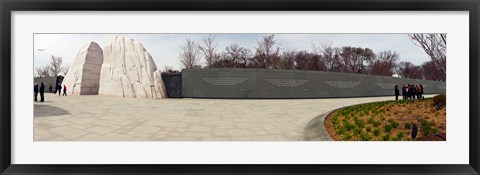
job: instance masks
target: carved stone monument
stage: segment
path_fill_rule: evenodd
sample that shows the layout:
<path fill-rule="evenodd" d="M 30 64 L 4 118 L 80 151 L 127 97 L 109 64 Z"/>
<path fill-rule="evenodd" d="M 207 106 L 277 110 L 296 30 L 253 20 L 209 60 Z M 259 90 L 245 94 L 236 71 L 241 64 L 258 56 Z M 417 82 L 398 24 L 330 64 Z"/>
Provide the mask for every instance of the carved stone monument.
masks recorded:
<path fill-rule="evenodd" d="M 104 54 L 104 61 L 101 67 L 99 93 L 99 95 L 118 96 L 140 98 L 166 98 L 166 91 L 161 77 L 161 73 L 157 68 L 150 54 L 146 50 L 141 43 L 132 39 L 125 37 L 116 36 L 109 39 L 105 47 Z"/>
<path fill-rule="evenodd" d="M 101 48 L 97 43 L 92 41 L 87 44 L 79 50 L 76 56 L 74 63 L 70 67 L 61 85 L 66 85 L 68 95 L 94 95 L 98 94 L 99 90 L 100 69 L 103 62 L 103 52 Z"/>

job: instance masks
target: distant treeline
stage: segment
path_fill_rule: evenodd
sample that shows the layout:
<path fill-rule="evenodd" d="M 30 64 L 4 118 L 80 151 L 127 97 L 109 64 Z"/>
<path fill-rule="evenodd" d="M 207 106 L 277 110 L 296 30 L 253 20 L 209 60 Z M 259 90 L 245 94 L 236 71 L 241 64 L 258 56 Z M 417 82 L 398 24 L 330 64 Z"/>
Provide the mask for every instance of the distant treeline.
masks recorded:
<path fill-rule="evenodd" d="M 399 53 L 392 50 L 387 50 L 376 53 L 372 50 L 367 48 L 347 46 L 337 47 L 333 47 L 331 43 L 312 43 L 312 51 L 301 50 L 301 51 L 285 49 L 280 48 L 276 40 L 274 34 L 264 36 L 257 41 L 257 45 L 253 51 L 238 44 L 234 43 L 229 45 L 223 50 L 219 51 L 215 42 L 215 35 L 210 35 L 205 37 L 198 43 L 187 38 L 180 47 L 179 60 L 184 68 L 198 68 L 202 67 L 200 62 L 204 61 L 204 68 L 256 68 L 279 69 L 311 70 L 341 72 L 368 74 L 386 76 L 393 76 L 395 73 L 401 77 L 407 78 L 445 81 L 446 75 L 433 60 L 427 61 L 420 65 L 416 65 L 410 62 L 403 61 L 399 62 Z M 421 34 L 411 34 L 410 37 L 419 43 L 414 37 Z M 164 71 L 172 71 L 172 68 L 167 66 Z"/>

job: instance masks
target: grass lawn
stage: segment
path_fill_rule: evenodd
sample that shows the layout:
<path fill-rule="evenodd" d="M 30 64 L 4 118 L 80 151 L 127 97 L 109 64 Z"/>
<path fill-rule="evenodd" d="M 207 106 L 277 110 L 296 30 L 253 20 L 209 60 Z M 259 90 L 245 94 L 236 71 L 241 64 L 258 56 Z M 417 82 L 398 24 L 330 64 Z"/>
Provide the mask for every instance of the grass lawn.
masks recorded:
<path fill-rule="evenodd" d="M 415 140 L 432 140 L 439 141 L 446 140 L 446 112 L 445 101 L 438 106 L 438 100 L 434 102 L 433 98 L 429 98 L 422 100 L 404 100 L 379 102 L 357 105 L 340 109 L 328 115 L 324 122 L 325 127 L 330 136 L 335 140 L 354 141 L 403 141 L 412 140 L 411 134 L 413 124 L 417 125 L 418 131 L 417 136 Z"/>

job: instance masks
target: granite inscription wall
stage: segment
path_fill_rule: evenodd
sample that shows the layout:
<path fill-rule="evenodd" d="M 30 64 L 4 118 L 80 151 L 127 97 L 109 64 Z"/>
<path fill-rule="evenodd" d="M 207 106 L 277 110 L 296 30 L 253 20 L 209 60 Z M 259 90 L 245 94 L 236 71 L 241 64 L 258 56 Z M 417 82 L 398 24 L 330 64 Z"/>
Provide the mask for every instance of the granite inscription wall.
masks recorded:
<path fill-rule="evenodd" d="M 359 74 L 316 71 L 290 70 L 250 69 L 237 69 L 211 68 L 209 69 L 188 69 L 182 70 L 182 96 L 189 98 L 317 98 L 350 97 L 385 96 L 394 95 L 394 86 L 399 85 L 400 92 L 402 84 L 422 84 L 424 88 L 425 94 L 446 93 L 446 83 L 444 82 L 409 79 Z"/>

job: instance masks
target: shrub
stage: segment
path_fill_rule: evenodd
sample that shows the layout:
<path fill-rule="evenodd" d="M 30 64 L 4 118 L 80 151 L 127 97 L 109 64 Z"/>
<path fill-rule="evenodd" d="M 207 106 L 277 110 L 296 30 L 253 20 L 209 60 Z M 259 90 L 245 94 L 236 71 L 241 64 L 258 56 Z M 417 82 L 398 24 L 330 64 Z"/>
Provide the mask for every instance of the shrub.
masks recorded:
<path fill-rule="evenodd" d="M 382 139 L 384 141 L 389 141 L 390 139 L 390 134 L 387 134 L 383 136 Z"/>
<path fill-rule="evenodd" d="M 393 128 L 396 128 L 400 125 L 392 119 L 389 119 L 388 121 Z"/>
<path fill-rule="evenodd" d="M 432 128 L 431 131 L 432 134 L 438 134 L 439 132 L 440 131 L 436 128 Z"/>
<path fill-rule="evenodd" d="M 373 132 L 374 135 L 376 136 L 380 136 L 381 132 L 380 129 L 376 128 L 375 128 Z"/>
<path fill-rule="evenodd" d="M 446 105 L 446 96 L 445 94 L 441 94 L 433 97 L 433 102 L 434 106 L 438 109 L 440 109 L 444 106 Z"/>
<path fill-rule="evenodd" d="M 379 121 L 375 121 L 371 124 L 375 127 L 378 127 L 381 123 Z"/>
<path fill-rule="evenodd" d="M 365 123 L 361 120 L 357 119 L 356 121 L 355 119 L 355 125 L 359 127 L 359 128 L 363 128 L 365 125 Z"/>
<path fill-rule="evenodd" d="M 372 140 L 372 138 L 368 133 L 364 133 L 360 135 L 360 139 L 363 141 L 368 141 Z"/>
<path fill-rule="evenodd" d="M 431 134 L 435 134 L 439 132 L 437 128 L 432 128 L 433 122 L 431 123 L 425 120 L 421 122 L 421 126 L 423 135 L 426 136 L 430 135 Z"/>
<path fill-rule="evenodd" d="M 338 135 L 343 135 L 345 132 L 345 128 L 343 127 L 339 127 L 341 126 L 337 127 L 336 126 L 335 130 Z"/>
<path fill-rule="evenodd" d="M 350 131 L 356 126 L 352 124 L 347 121 L 346 122 L 345 121 L 343 125 L 347 131 Z"/>
<path fill-rule="evenodd" d="M 332 123 L 335 124 L 337 124 L 339 121 L 338 116 L 334 116 L 332 119 Z"/>
<path fill-rule="evenodd" d="M 359 127 L 355 127 L 353 131 L 353 133 L 355 136 L 359 136 L 362 132 L 362 131 Z"/>
<path fill-rule="evenodd" d="M 367 123 L 369 124 L 373 124 L 375 121 L 373 116 L 372 116 L 368 118 Z"/>
<path fill-rule="evenodd" d="M 404 137 L 405 133 L 402 131 L 400 131 L 397 135 L 398 140 L 400 140 Z"/>
<path fill-rule="evenodd" d="M 384 126 L 384 131 L 388 133 L 391 132 L 392 128 L 393 129 L 392 125 L 388 124 Z"/>
<path fill-rule="evenodd" d="M 405 123 L 404 126 L 405 129 L 411 129 L 412 128 L 412 124 L 410 123 Z"/>
<path fill-rule="evenodd" d="M 351 135 L 347 133 L 348 134 L 343 135 L 343 140 L 346 141 L 350 140 L 352 137 L 352 135 Z"/>
<path fill-rule="evenodd" d="M 366 127 L 366 131 L 369 132 L 371 131 L 371 127 Z"/>

